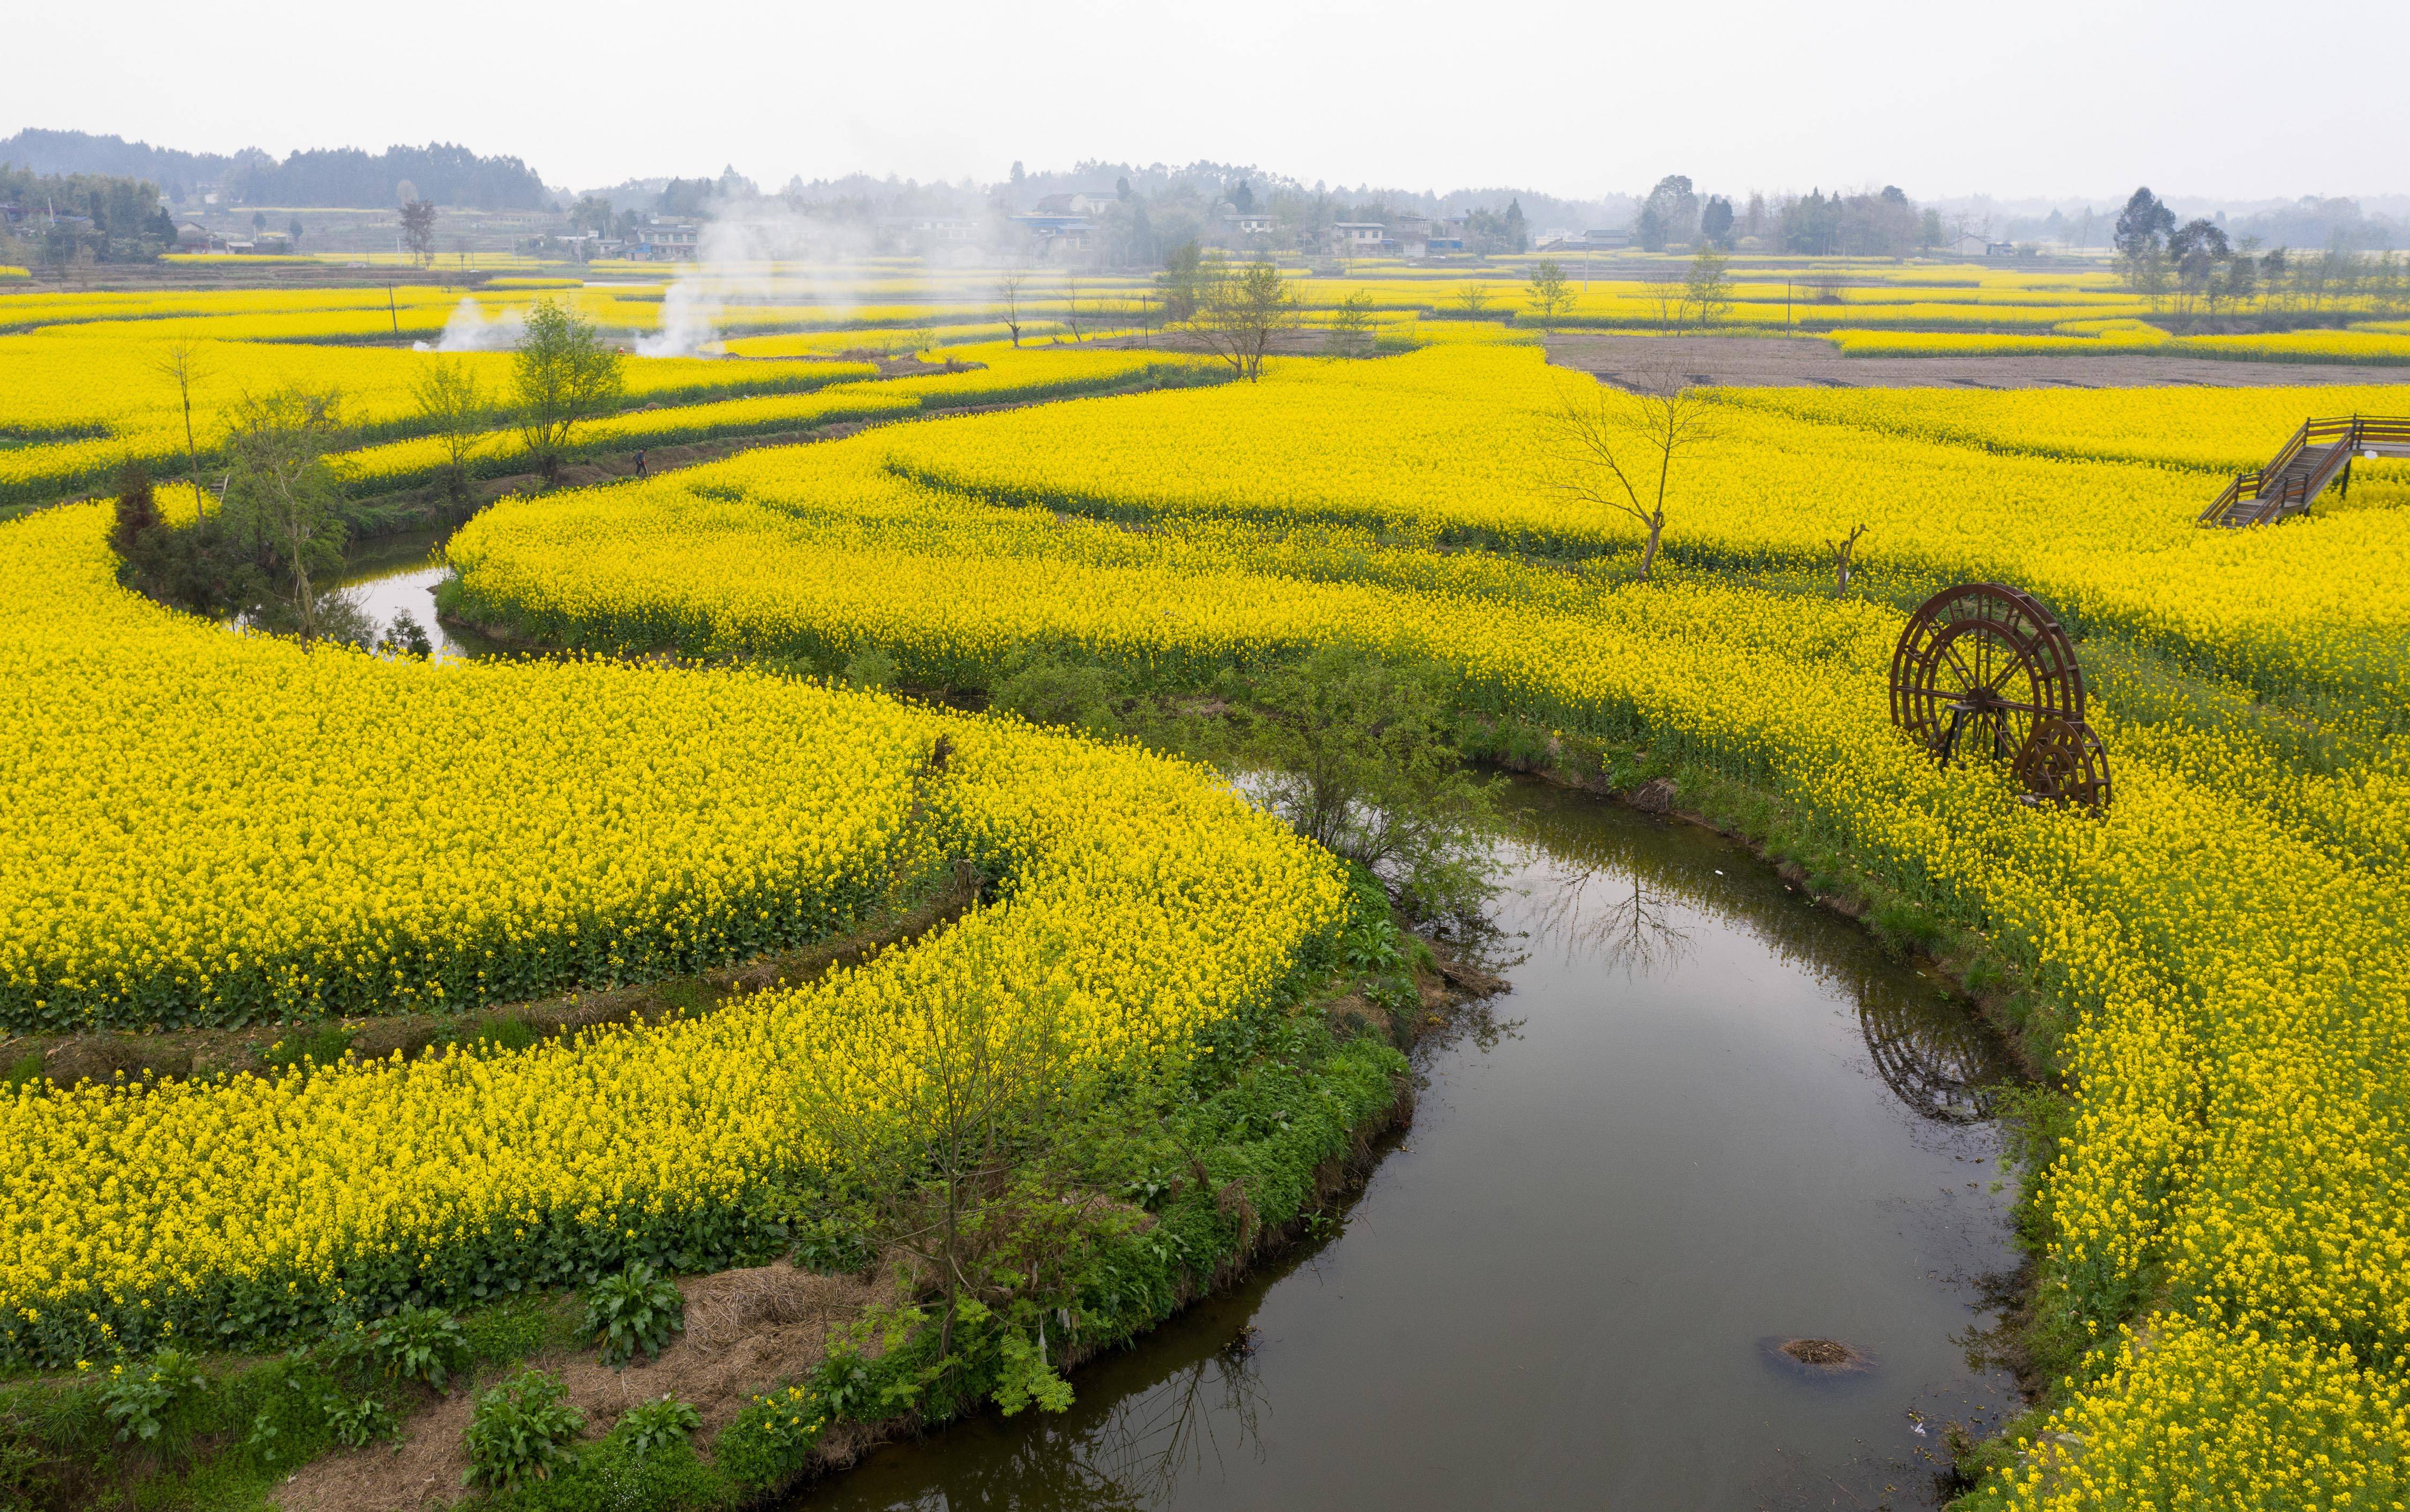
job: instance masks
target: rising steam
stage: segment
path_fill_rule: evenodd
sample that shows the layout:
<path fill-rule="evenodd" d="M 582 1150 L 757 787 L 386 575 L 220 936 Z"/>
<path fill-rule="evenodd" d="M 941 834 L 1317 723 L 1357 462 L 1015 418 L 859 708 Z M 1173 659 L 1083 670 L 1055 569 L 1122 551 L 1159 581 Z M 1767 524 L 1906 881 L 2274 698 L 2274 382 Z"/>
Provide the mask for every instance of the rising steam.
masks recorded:
<path fill-rule="evenodd" d="M 633 350 L 641 356 L 690 356 L 716 350 L 730 305 L 816 306 L 838 319 L 850 308 L 850 297 L 842 280 L 821 280 L 811 265 L 832 257 L 867 252 L 867 239 L 855 231 L 840 246 L 841 228 L 797 215 L 777 199 L 722 201 L 698 238 L 698 264 L 679 276 L 664 295 L 658 333 L 639 339 Z"/>
<path fill-rule="evenodd" d="M 524 334 L 525 316 L 517 307 L 504 307 L 488 316 L 485 308 L 472 296 L 463 296 L 450 316 L 442 336 L 433 343 L 414 341 L 413 350 L 423 352 L 457 353 L 505 351 L 515 347 Z"/>

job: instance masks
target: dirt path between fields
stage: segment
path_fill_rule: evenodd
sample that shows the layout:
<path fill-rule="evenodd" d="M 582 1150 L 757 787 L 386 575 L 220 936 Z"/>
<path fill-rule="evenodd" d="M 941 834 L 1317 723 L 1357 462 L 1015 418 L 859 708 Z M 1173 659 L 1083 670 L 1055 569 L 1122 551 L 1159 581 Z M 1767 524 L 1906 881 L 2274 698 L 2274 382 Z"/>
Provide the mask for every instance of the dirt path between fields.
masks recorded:
<path fill-rule="evenodd" d="M 1806 386 L 1846 388 L 1939 387 L 1971 389 L 2292 386 L 2410 383 L 2410 366 L 2256 362 L 2141 355 L 2039 355 L 1919 357 L 1846 357 L 1820 338 L 1661 337 L 1581 333 L 1548 338 L 1546 345 L 1551 363 L 1609 379 L 1633 377 L 1670 357 L 1694 382 L 1737 387 Z"/>

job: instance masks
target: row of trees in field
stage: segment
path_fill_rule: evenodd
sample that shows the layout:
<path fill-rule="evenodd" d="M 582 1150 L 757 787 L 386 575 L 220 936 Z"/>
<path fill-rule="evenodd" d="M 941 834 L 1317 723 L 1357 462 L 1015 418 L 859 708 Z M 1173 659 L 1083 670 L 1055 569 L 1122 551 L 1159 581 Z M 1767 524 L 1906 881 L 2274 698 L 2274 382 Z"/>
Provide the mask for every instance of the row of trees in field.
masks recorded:
<path fill-rule="evenodd" d="M 341 453 L 356 441 L 341 389 L 292 387 L 243 397 L 221 415 L 223 475 L 214 490 L 205 485 L 191 396 L 205 377 L 203 348 L 182 340 L 163 343 L 157 370 L 177 391 L 187 445 L 186 474 L 197 517 L 172 523 L 163 517 L 147 468 L 130 462 L 118 480 L 116 543 L 133 582 L 156 597 L 196 612 L 298 637 L 368 644 L 375 632 L 345 598 L 324 586 L 341 567 L 349 531 Z M 443 487 L 457 506 L 467 504 L 471 459 L 500 422 L 513 425 L 531 468 L 555 482 L 578 424 L 617 410 L 625 398 L 624 354 L 604 341 L 596 326 L 549 300 L 530 310 L 506 394 L 489 393 L 473 366 L 460 357 L 430 354 L 414 387 L 416 429 L 444 451 Z"/>
<path fill-rule="evenodd" d="M 1140 298 L 1142 324 L 1160 318 L 1166 329 L 1180 329 L 1230 365 L 1235 377 L 1253 382 L 1284 335 L 1305 323 L 1299 296 L 1272 264 L 1260 259 L 1243 264 L 1189 244 L 1174 251 L 1155 282 L 1160 296 Z M 1713 325 L 1728 315 L 1736 298 L 1725 256 L 1712 248 L 1702 248 L 1685 276 L 1653 281 L 1647 285 L 1664 330 Z M 1348 357 L 1371 356 L 1378 345 L 1371 294 L 1358 289 L 1331 310 L 1324 324 L 1324 353 Z M 1544 329 L 1553 331 L 1576 302 L 1577 293 L 1561 262 L 1546 257 L 1533 264 L 1523 287 L 1523 302 Z M 1033 273 L 1015 267 L 998 276 L 995 312 L 1017 347 L 1030 325 Z M 1500 286 L 1474 281 L 1454 295 L 1455 311 L 1472 319 L 1490 316 Z M 1078 338 L 1082 322 L 1076 279 L 1064 281 L 1055 320 Z"/>
<path fill-rule="evenodd" d="M 1728 252 L 1748 238 L 1766 250 L 1794 254 L 1902 257 L 1945 246 L 1951 234 L 1938 209 L 1921 209 L 1895 185 L 1869 193 L 1776 196 L 1754 194 L 1739 208 L 1726 195 L 1700 195 L 1687 175 L 1667 175 L 1649 190 L 1633 223 L 1633 241 L 1645 252 L 1661 252 L 1686 248 Z"/>
<path fill-rule="evenodd" d="M 2179 316 L 2212 315 L 2250 307 L 2271 311 L 2314 313 L 2345 307 L 2364 308 L 2380 316 L 2410 310 L 2410 261 L 2395 253 L 2362 253 L 2338 243 L 2321 252 L 2296 252 L 2283 246 L 2263 250 L 2255 237 L 2231 239 L 2224 227 L 2203 217 L 2183 223 L 2146 185 L 2135 191 L 2116 221 L 2113 241 L 2123 274 L 2134 292 L 2170 306 Z"/>

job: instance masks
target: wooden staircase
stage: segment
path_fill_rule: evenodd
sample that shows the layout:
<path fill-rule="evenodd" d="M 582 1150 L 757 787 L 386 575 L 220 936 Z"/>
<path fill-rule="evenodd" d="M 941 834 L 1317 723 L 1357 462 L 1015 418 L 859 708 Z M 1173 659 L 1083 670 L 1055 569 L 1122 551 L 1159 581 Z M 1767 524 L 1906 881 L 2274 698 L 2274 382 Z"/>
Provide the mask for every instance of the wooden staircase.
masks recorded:
<path fill-rule="evenodd" d="M 2197 519 L 2204 526 L 2239 527 L 2271 523 L 2308 511 L 2313 500 L 2340 476 L 2347 493 L 2350 463 L 2358 457 L 2410 456 L 2410 417 L 2355 416 L 2306 420 L 2268 466 L 2256 472 L 2239 475 Z"/>

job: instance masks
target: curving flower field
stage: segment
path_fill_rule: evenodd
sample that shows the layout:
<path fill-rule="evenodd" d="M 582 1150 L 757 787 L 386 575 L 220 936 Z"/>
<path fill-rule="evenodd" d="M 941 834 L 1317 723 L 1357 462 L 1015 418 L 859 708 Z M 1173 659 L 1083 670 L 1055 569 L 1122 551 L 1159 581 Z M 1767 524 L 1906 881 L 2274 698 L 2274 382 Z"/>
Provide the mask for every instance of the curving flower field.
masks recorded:
<path fill-rule="evenodd" d="M 1532 465 L 1551 382 L 1534 353 L 1467 347 L 1369 366 L 1293 365 L 1256 387 L 1127 398 L 877 434 L 806 453 L 763 454 L 646 484 L 504 504 L 461 532 L 452 555 L 485 611 L 590 647 L 834 657 L 876 643 L 922 683 L 979 687 L 1038 654 L 1092 659 L 1171 685 L 1347 635 L 1440 659 L 1469 710 L 1648 748 L 1777 791 L 1808 830 L 1874 862 L 1931 909 L 1972 922 L 2069 1011 L 2053 1042 L 2073 1108 L 2038 1184 L 2043 1309 L 2097 1344 L 2033 1450 L 2012 1452 L 1984 1499 L 2032 1507 L 2212 1505 L 2380 1505 L 2409 1490 L 2410 980 L 2399 942 L 2410 907 L 2410 786 L 2403 757 L 2403 516 L 2374 506 L 2258 533 L 2193 530 L 2207 439 L 2284 401 L 2268 396 L 1916 396 L 1850 417 L 1794 413 L 1736 396 L 1722 454 L 1681 491 L 1674 548 L 1693 569 L 1653 590 L 1619 585 L 1608 567 L 1631 536 L 1548 497 Z M 1808 560 L 1837 510 L 1806 483 L 1850 457 L 1848 513 L 1877 523 L 1876 573 L 2004 575 L 2080 609 L 2119 793 L 2103 820 L 2025 809 L 1976 773 L 1935 770 L 1890 733 L 1881 680 L 1899 612 L 1733 582 L 1734 569 Z M 2134 440 L 2156 424 L 2167 454 L 2112 461 L 2083 454 Z"/>
<path fill-rule="evenodd" d="M 0 809 L 8 905 L 0 974 L 12 1024 L 226 1022 L 289 1013 L 477 1001 L 692 968 L 844 929 L 917 864 L 964 854 L 998 880 L 999 899 L 926 943 L 705 1017 L 508 1055 L 350 1064 L 304 1075 L 22 1092 L 1 1104 L 0 1338 L 12 1358 L 53 1363 L 193 1334 L 245 1342 L 362 1302 L 490 1296 L 499 1288 L 587 1276 L 639 1255 L 705 1269 L 759 1248 L 759 1196 L 775 1178 L 843 1161 L 798 1102 L 807 1085 L 848 1087 L 872 1106 L 913 1073 L 903 1005 L 931 994 L 1059 1003 L 1075 1052 L 1091 1062 L 1169 1053 L 1212 1018 L 1281 992 L 1344 916 L 1343 873 L 1206 773 L 1145 755 L 741 671 L 704 672 L 600 663 L 418 664 L 242 638 L 167 614 L 112 586 L 103 510 L 81 506 L 0 527 L 0 567 L 43 588 L 0 615 L 11 728 Z M 939 776 L 928 765 L 940 737 L 952 747 Z"/>
<path fill-rule="evenodd" d="M 476 1297 L 651 1257 L 716 1265 L 754 1252 L 766 1182 L 843 1161 L 804 1089 L 843 1085 L 872 1105 L 908 1073 L 908 1001 L 1063 1002 L 1091 1061 L 1170 1054 L 1201 1024 L 1288 991 L 1346 908 L 1340 872 L 1203 773 L 1172 762 L 744 669 L 757 656 L 831 667 L 875 649 L 917 685 L 980 690 L 1039 657 L 1097 662 L 1169 692 L 1345 637 L 1440 662 L 1468 713 L 1629 748 L 1770 789 L 1807 836 L 1861 857 L 1923 908 L 1978 929 L 2066 1015 L 2033 1030 L 2072 1099 L 2035 1188 L 2042 1311 L 2093 1346 L 2039 1436 L 2012 1447 L 1978 1496 L 1995 1506 L 2399 1505 L 2410 1484 L 2410 974 L 2400 943 L 2410 910 L 2410 479 L 2380 464 L 2305 520 L 2243 533 L 2193 527 L 2221 472 L 2257 467 L 2305 412 L 2410 410 L 2402 390 L 1716 392 L 1717 439 L 1674 484 L 1664 583 L 1627 585 L 1637 534 L 1560 490 L 1549 416 L 1584 391 L 1513 329 L 1438 317 L 1468 281 L 1387 268 L 1305 286 L 1317 309 L 1357 290 L 1424 351 L 1375 363 L 1275 362 L 1264 381 L 952 419 L 493 507 L 452 541 L 469 610 L 590 655 L 562 661 L 429 666 L 244 638 L 168 614 L 116 587 L 101 506 L 72 506 L 0 526 L 0 566 L 22 589 L 0 612 L 0 1020 L 19 1030 L 234 1024 L 479 1003 L 695 969 L 848 931 L 938 855 L 974 856 L 999 887 L 955 929 L 864 966 L 700 1018 L 492 1057 L 461 1054 L 259 1079 L 22 1092 L 0 1108 L 0 1353 L 49 1364 L 191 1334 L 253 1341 L 361 1301 Z M 298 344 L 449 317 L 431 295 L 384 310 L 356 290 L 338 296 L 29 296 L 0 345 L 0 500 L 52 497 L 133 455 L 173 459 L 186 443 L 155 361 L 162 338 L 206 334 L 221 388 L 341 382 L 371 444 L 345 458 L 355 477 L 394 486 L 428 475 L 433 450 L 407 433 L 412 353 Z M 1940 583 L 1979 576 L 2031 585 L 2081 632 L 2118 795 L 2103 820 L 2025 808 L 1980 771 L 1937 770 L 1890 731 L 1881 684 L 1903 606 Z M 983 348 L 983 370 L 868 382 L 864 364 L 652 360 L 632 368 L 646 408 L 594 423 L 593 445 L 661 443 L 1194 380 L 1209 369 L 1158 353 Z M 1872 268 L 1808 322 L 1865 347 L 2144 341 L 2132 299 L 2095 280 L 1984 274 L 1953 291 Z M 836 302 L 751 305 L 738 329 L 994 323 L 984 290 L 884 270 Z M 1645 326 L 1651 291 L 1601 280 L 1574 323 Z M 1821 593 L 1831 537 L 1860 522 L 1860 597 Z M 626 329 L 657 323 L 660 290 L 580 293 Z M 1737 324 L 1797 321 L 1764 281 L 1740 288 Z M 826 330 L 750 338 L 760 356 L 830 352 Z M 2259 345 L 2375 352 L 2388 337 L 2355 331 Z M 1132 290 L 1082 295 L 1101 318 Z M 622 657 L 669 650 L 711 670 Z"/>

